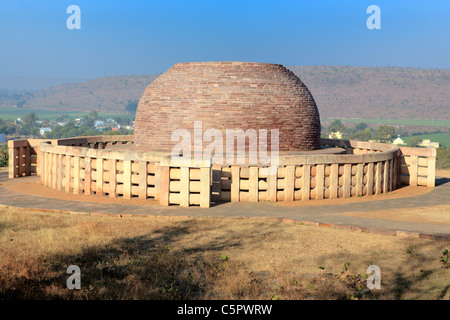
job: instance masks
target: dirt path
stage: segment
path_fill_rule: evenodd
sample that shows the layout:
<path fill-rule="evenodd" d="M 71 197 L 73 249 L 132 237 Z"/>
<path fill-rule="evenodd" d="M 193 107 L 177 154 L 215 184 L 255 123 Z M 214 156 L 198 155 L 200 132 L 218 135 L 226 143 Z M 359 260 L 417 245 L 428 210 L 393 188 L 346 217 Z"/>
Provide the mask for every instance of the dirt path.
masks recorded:
<path fill-rule="evenodd" d="M 168 207 L 161 207 L 154 200 L 124 199 L 117 199 L 104 196 L 91 196 L 67 194 L 46 188 L 39 183 L 38 177 L 25 177 L 18 179 L 9 180 L 5 171 L 0 176 L 0 204 L 8 206 L 58 211 L 95 213 L 108 215 L 112 214 L 127 215 L 153 215 L 203 217 L 209 216 L 218 217 L 255 217 L 291 220 L 320 226 L 345 227 L 377 233 L 439 239 L 450 239 L 450 178 L 438 178 L 437 188 L 415 187 L 404 187 L 390 193 L 371 196 L 346 199 L 334 199 L 303 201 L 286 203 L 282 202 L 272 203 L 228 203 L 216 204 L 207 210 L 196 207 L 184 208 L 172 206 Z M 443 172 L 450 177 L 450 172 Z"/>
<path fill-rule="evenodd" d="M 38 177 L 33 176 L 31 177 L 24 177 L 20 179 L 1 181 L 0 185 L 4 188 L 11 191 L 54 199 L 76 201 L 110 204 L 145 205 L 158 205 L 158 201 L 146 200 L 141 200 L 137 198 L 130 199 L 114 198 L 110 198 L 106 196 L 99 196 L 93 195 L 87 196 L 83 194 L 70 194 L 53 190 L 42 185 L 39 181 Z M 411 187 L 403 187 L 387 194 L 381 194 L 368 197 L 355 197 L 344 199 L 330 199 L 306 201 L 282 202 L 277 202 L 278 205 L 286 207 L 299 207 L 336 205 L 356 203 L 380 200 L 396 199 L 401 198 L 412 197 L 425 194 L 431 191 L 433 188 L 419 187 Z"/>

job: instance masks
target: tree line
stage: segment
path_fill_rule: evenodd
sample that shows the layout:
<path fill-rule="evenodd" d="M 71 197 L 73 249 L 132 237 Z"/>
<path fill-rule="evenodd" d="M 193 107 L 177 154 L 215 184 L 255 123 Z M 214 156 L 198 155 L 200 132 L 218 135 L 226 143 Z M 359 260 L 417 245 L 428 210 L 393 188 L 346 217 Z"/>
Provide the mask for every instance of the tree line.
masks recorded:
<path fill-rule="evenodd" d="M 370 128 L 366 122 L 362 122 L 353 127 L 346 127 L 340 120 L 336 119 L 326 128 L 325 132 L 327 137 L 331 134 L 339 132 L 342 136 L 343 139 L 367 141 L 373 140 L 378 141 L 384 143 L 391 143 L 396 138 L 398 134 L 393 126 L 383 125 L 380 126 L 376 129 Z"/>
<path fill-rule="evenodd" d="M 65 125 L 50 125 L 49 120 L 43 120 L 41 124 L 38 125 L 39 117 L 33 112 L 30 113 L 23 116 L 20 121 L 6 121 L 0 118 L 0 134 L 5 134 L 9 136 L 18 136 L 27 137 L 55 139 L 72 137 L 77 136 L 102 135 L 104 134 L 117 135 L 124 135 L 133 134 L 133 130 L 129 130 L 122 127 L 117 130 L 113 130 L 111 126 L 107 126 L 100 130 L 95 127 L 95 121 L 99 119 L 98 111 L 91 111 L 80 119 L 80 120 L 77 124 L 74 120 L 64 119 L 65 118 L 56 119 L 60 122 L 65 122 Z M 118 123 L 124 125 L 130 123 L 128 118 L 115 117 L 114 120 Z M 40 126 L 51 127 L 51 131 L 46 132 L 43 137 L 40 132 Z"/>
<path fill-rule="evenodd" d="M 399 135 L 394 126 L 382 125 L 375 129 L 369 127 L 367 123 L 362 122 L 351 128 L 346 127 L 340 120 L 336 119 L 325 129 L 323 127 L 323 137 L 327 137 L 331 134 L 339 132 L 342 136 L 342 139 L 368 141 L 373 140 L 385 143 L 392 143 L 394 139 Z M 443 146 L 436 149 L 436 168 L 441 169 L 446 169 L 450 168 L 450 149 Z M 407 146 L 412 147 L 418 147 L 422 140 L 421 138 L 412 136 L 407 142 Z"/>

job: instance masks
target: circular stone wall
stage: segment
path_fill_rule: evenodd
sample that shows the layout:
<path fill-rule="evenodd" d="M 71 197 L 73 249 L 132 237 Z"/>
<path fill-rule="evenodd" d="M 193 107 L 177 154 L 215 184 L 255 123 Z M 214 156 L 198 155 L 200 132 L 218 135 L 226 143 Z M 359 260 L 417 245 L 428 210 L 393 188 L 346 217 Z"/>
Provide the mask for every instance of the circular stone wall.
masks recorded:
<path fill-rule="evenodd" d="M 243 62 L 201 62 L 199 63 L 182 63 L 176 64 L 147 87 L 138 105 L 135 122 L 135 146 L 151 151 L 155 150 L 171 150 L 178 142 L 171 141 L 172 132 L 177 129 L 188 129 L 194 138 L 194 121 L 202 121 L 202 132 L 208 129 L 217 129 L 221 131 L 225 141 L 225 129 L 257 130 L 265 128 L 268 132 L 268 148 L 270 148 L 270 129 L 279 129 L 279 151 L 307 151 L 320 149 L 320 120 L 318 110 L 312 95 L 302 81 L 292 72 L 281 65 L 275 64 Z"/>

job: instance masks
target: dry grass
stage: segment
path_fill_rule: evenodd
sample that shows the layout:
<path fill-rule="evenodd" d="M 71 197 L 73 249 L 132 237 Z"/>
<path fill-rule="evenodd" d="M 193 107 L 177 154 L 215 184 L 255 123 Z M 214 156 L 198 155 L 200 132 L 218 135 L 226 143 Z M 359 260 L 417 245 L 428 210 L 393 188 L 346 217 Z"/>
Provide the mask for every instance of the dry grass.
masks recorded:
<path fill-rule="evenodd" d="M 450 170 L 448 169 L 436 169 L 436 174 L 435 172 L 436 177 L 450 178 Z"/>
<path fill-rule="evenodd" d="M 450 243 L 385 236 L 260 219 L 244 219 L 157 217 L 139 217 L 129 218 L 89 216 L 49 213 L 0 208 L 0 298 L 5 299 L 242 299 L 437 299 L 448 299 L 450 295 L 450 268 L 440 262 L 441 253 L 449 247 Z M 370 264 L 377 264 L 381 269 L 381 290 L 367 291 L 363 275 Z M 81 268 L 81 290 L 70 290 L 66 288 L 67 267 L 74 264 Z"/>

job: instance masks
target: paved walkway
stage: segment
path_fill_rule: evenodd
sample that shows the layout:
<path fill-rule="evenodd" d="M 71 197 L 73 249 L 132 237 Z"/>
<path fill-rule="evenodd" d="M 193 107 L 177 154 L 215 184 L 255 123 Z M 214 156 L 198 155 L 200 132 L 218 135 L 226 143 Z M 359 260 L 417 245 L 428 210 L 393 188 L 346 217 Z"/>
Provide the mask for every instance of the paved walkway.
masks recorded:
<path fill-rule="evenodd" d="M 81 212 L 95 214 L 144 215 L 165 215 L 197 217 L 255 217 L 280 219 L 312 225 L 327 227 L 346 228 L 358 231 L 363 231 L 382 234 L 450 241 L 450 226 L 434 224 L 399 221 L 344 215 L 342 213 L 357 212 L 369 212 L 381 210 L 392 210 L 402 208 L 411 208 L 431 206 L 445 204 L 450 204 L 450 179 L 440 178 L 437 182 L 437 187 L 428 193 L 414 197 L 371 201 L 333 205 L 316 205 L 312 206 L 290 207 L 281 206 L 274 203 L 225 203 L 213 206 L 207 209 L 203 209 L 196 207 L 185 208 L 173 206 L 166 207 L 147 205 L 119 204 L 71 201 L 37 196 L 15 192 L 0 187 L 0 205 L 24 208 L 71 212 Z M 0 173 L 0 181 L 7 179 L 7 173 Z"/>

